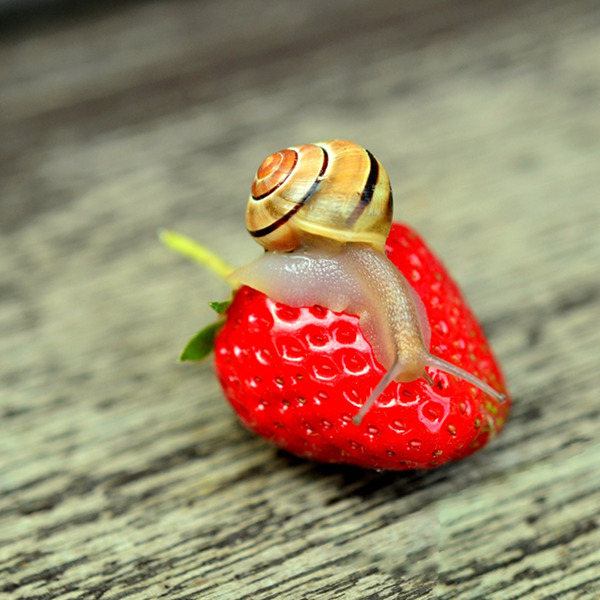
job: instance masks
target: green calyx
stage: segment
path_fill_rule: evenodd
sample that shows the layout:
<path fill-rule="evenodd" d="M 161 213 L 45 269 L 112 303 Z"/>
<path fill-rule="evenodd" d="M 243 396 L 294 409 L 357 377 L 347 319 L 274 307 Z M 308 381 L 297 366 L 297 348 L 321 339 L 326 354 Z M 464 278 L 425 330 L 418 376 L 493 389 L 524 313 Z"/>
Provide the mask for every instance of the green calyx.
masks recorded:
<path fill-rule="evenodd" d="M 211 251 L 186 236 L 171 230 L 161 230 L 158 234 L 160 240 L 166 247 L 199 263 L 230 283 L 227 279 L 233 268 Z M 226 321 L 225 317 L 221 318 L 202 329 L 188 341 L 179 357 L 179 361 L 199 361 L 209 356 L 213 349 L 217 334 Z M 223 315 L 233 300 L 233 295 L 230 299 L 218 302 L 210 302 L 209 306 L 219 315 Z"/>
<path fill-rule="evenodd" d="M 233 298 L 231 298 L 231 299 L 219 302 L 210 302 L 209 305 L 216 312 L 220 315 L 224 314 L 227 309 L 231 305 Z"/>
<path fill-rule="evenodd" d="M 179 362 L 190 361 L 198 361 L 203 359 L 210 355 L 214 347 L 215 339 L 218 332 L 225 323 L 226 319 L 219 319 L 215 322 L 210 324 L 201 330 L 189 340 L 180 355 Z M 232 299 L 220 302 L 210 302 L 209 305 L 221 316 L 231 304 Z"/>

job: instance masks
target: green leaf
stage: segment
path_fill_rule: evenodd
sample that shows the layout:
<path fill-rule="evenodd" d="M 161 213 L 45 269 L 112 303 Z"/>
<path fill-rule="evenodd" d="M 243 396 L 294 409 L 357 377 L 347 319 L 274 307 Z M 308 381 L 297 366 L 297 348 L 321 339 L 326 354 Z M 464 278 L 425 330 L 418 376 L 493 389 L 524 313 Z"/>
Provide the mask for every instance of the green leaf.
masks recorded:
<path fill-rule="evenodd" d="M 212 309 L 216 311 L 219 315 L 223 314 L 231 304 L 232 303 L 232 299 L 227 299 L 229 300 L 218 302 L 210 302 L 209 305 Z"/>
<path fill-rule="evenodd" d="M 179 358 L 180 362 L 187 361 L 198 361 L 207 357 L 212 352 L 217 333 L 224 324 L 226 320 L 220 320 L 207 326 L 190 339 L 183 350 Z"/>

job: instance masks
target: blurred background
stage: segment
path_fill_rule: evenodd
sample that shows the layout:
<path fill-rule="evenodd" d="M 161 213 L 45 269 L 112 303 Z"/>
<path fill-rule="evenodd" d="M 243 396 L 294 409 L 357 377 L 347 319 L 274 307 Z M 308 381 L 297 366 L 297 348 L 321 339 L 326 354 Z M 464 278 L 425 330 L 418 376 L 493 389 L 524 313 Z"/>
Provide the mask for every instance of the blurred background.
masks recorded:
<path fill-rule="evenodd" d="M 267 467 L 275 452 L 238 427 L 223 399 L 208 364 L 183 368 L 174 361 L 187 338 L 213 318 L 206 302 L 227 296 L 227 285 L 160 246 L 155 231 L 163 226 L 192 236 L 238 266 L 262 252 L 244 231 L 244 208 L 254 171 L 266 155 L 291 145 L 339 137 L 367 146 L 385 165 L 394 187 L 395 216 L 420 231 L 457 278 L 489 335 L 516 399 L 512 420 L 494 447 L 450 469 L 452 482 L 429 473 L 431 503 L 448 493 L 469 493 L 469 478 L 492 482 L 508 473 L 545 486 L 572 485 L 581 457 L 598 456 L 596 371 L 599 357 L 600 277 L 600 4 L 594 0 L 472 0 L 190 1 L 53 2 L 6 0 L 0 3 L 0 372 L 5 539 L 10 540 L 8 582 L 25 595 L 46 589 L 63 598 L 65 579 L 85 591 L 107 579 L 102 565 L 115 560 L 111 590 L 128 588 L 129 565 L 117 553 L 126 538 L 136 540 L 136 557 L 170 556 L 169 544 L 186 537 L 182 522 L 202 533 L 215 513 L 193 511 L 197 499 L 225 487 L 223 474 L 256 467 L 243 493 L 231 498 L 230 524 L 249 510 L 243 498 L 262 498 L 274 478 L 295 478 L 310 467 Z M 77 572 L 68 571 L 61 583 L 49 584 L 34 574 L 60 565 L 86 547 L 89 588 Z M 57 539 L 51 528 L 95 511 L 97 515 L 126 515 L 98 525 L 97 520 Z M 450 573 L 461 557 L 446 555 L 434 535 L 430 551 L 442 553 L 437 569 Z M 375 486 L 379 500 L 395 501 L 397 480 L 381 479 Z M 165 564 L 144 575 L 147 586 L 160 585 L 175 573 Z M 121 488 L 123 472 L 143 481 L 138 491 Z M 306 510 L 322 516 L 318 489 L 313 502 L 303 499 Z M 225 566 L 218 572 L 225 591 L 234 579 Z M 596 479 L 588 474 L 588 498 L 597 497 Z M 504 597 L 483 582 L 482 598 Z M 151 511 L 155 517 L 149 530 L 137 525 Z M 555 466 L 574 464 L 554 481 Z M 203 590 L 201 583 L 186 583 L 178 590 Z M 28 545 L 42 553 L 24 561 Z M 547 527 L 559 537 L 564 529 L 548 521 Z M 579 516 L 598 514 L 588 505 Z"/>

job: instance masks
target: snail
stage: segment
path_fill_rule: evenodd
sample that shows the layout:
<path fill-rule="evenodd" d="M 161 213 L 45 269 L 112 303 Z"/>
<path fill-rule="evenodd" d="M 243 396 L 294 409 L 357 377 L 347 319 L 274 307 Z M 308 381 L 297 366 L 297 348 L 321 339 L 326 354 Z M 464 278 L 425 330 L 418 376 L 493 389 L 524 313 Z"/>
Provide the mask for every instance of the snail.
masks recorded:
<path fill-rule="evenodd" d="M 470 373 L 432 354 L 429 350 L 431 334 L 426 310 L 420 298 L 405 278 L 385 255 L 385 242 L 391 227 L 393 208 L 391 185 L 385 169 L 369 151 L 349 141 L 332 140 L 321 143 L 290 147 L 268 156 L 259 167 L 253 182 L 246 214 L 246 223 L 249 233 L 266 251 L 261 258 L 234 272 L 230 278 L 264 293 L 273 300 L 295 307 L 321 305 L 333 311 L 358 315 L 363 333 L 386 372 L 354 418 L 357 425 L 391 381 L 407 383 L 422 378 L 430 384 L 434 383 L 425 368 L 433 367 L 467 381 L 502 403 L 505 396 Z"/>

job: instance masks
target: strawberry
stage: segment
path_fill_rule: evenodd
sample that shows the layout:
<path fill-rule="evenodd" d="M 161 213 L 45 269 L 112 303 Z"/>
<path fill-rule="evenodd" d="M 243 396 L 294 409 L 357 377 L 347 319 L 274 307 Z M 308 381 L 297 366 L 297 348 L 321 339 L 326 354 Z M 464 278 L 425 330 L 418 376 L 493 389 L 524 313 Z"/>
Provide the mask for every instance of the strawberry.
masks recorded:
<path fill-rule="evenodd" d="M 276 302 L 250 287 L 241 287 L 226 310 L 223 328 L 213 327 L 216 373 L 227 398 L 244 425 L 264 438 L 294 454 L 319 461 L 351 464 L 367 468 L 400 470 L 436 467 L 449 461 L 463 458 L 481 448 L 502 429 L 510 408 L 510 400 L 501 403 L 465 381 L 432 368 L 428 370 L 434 382 L 433 387 L 422 379 L 407 383 L 391 383 L 358 425 L 353 419 L 385 372 L 362 333 L 356 316 L 332 311 L 322 306 L 295 308 Z M 442 265 L 417 234 L 406 225 L 393 224 L 386 246 L 387 256 L 409 281 L 424 303 L 432 330 L 431 352 L 477 376 L 506 394 L 505 382 L 481 328 L 457 287 Z"/>

